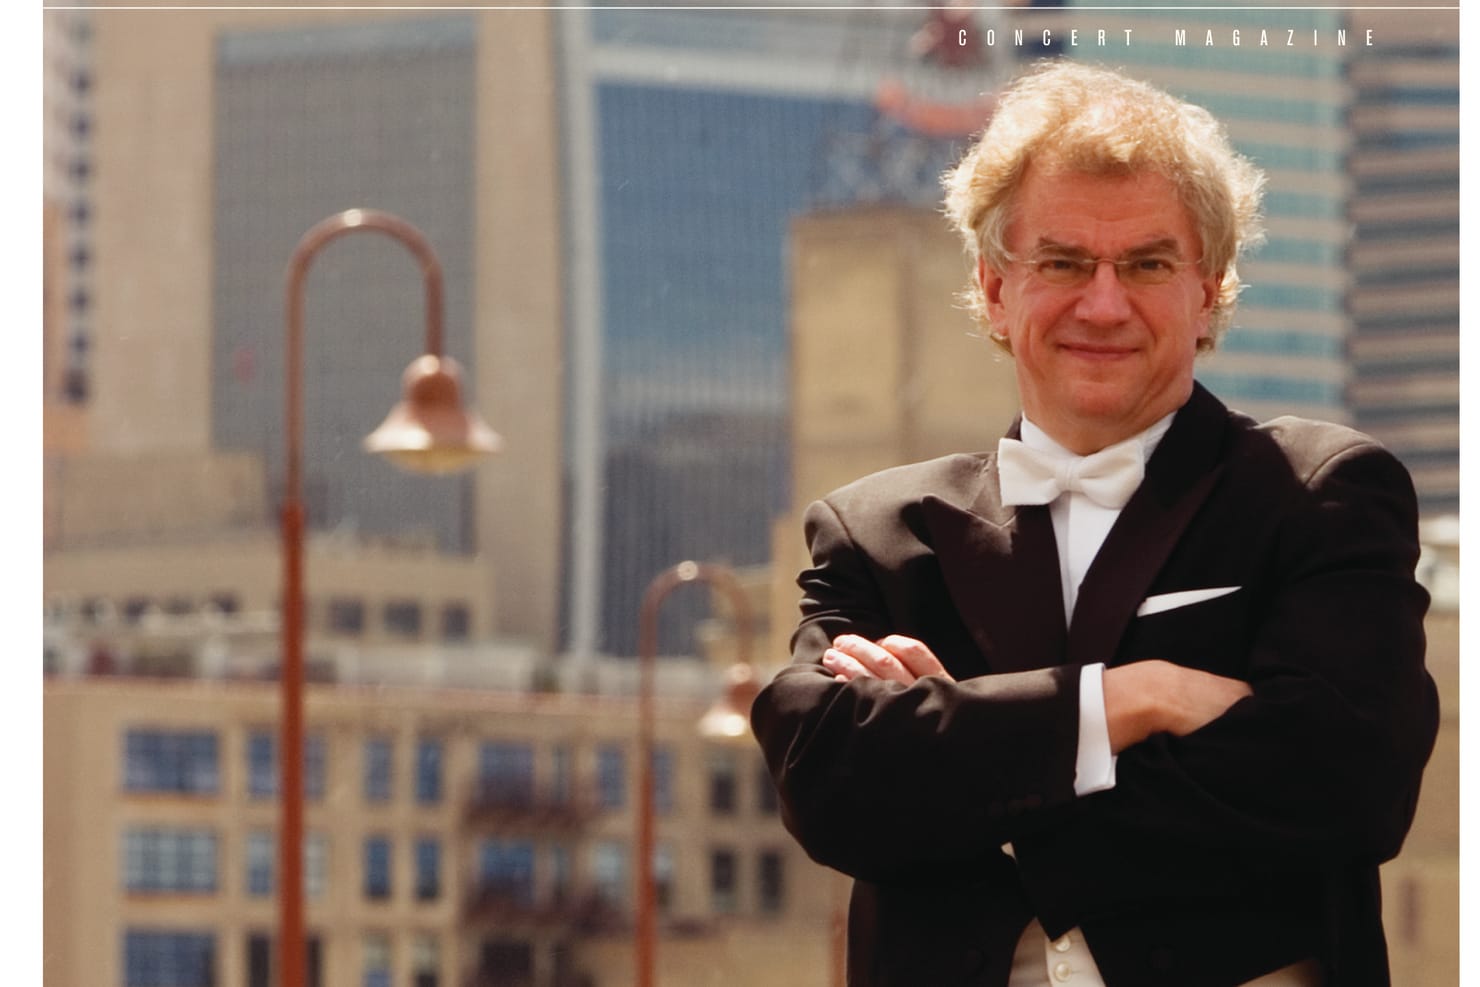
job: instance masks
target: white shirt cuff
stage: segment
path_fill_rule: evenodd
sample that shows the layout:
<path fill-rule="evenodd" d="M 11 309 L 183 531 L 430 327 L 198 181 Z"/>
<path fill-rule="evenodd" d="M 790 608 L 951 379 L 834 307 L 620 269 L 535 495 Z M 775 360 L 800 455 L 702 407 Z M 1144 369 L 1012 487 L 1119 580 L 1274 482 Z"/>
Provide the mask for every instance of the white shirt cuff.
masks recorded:
<path fill-rule="evenodd" d="M 1082 667 L 1080 682 L 1079 725 L 1074 787 L 1077 797 L 1114 788 L 1116 757 L 1111 751 L 1103 692 L 1104 663 L 1094 663 Z"/>

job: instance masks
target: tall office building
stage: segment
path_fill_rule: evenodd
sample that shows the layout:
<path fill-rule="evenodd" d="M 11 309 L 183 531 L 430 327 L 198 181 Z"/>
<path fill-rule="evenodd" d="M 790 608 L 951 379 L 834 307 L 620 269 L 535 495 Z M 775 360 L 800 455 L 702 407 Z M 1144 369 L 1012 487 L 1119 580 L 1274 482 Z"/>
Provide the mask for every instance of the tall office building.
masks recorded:
<path fill-rule="evenodd" d="M 1240 269 L 1249 283 L 1235 328 L 1199 377 L 1230 403 L 1259 417 L 1298 412 L 1350 423 L 1386 443 L 1411 471 L 1425 515 L 1458 511 L 1458 24 L 1454 10 L 1176 12 L 1142 19 L 1136 31 L 1154 42 L 1117 51 L 1114 60 L 1207 107 L 1226 122 L 1237 147 L 1269 172 L 1267 203 L 1269 241 Z"/>
<path fill-rule="evenodd" d="M 95 166 L 92 147 L 94 80 L 91 19 L 85 10 L 61 12 L 44 20 L 43 207 L 44 283 L 42 369 L 46 449 L 77 449 L 83 442 L 89 379 L 88 356 L 94 340 L 93 242 L 91 228 L 95 205 L 92 184 Z"/>
<path fill-rule="evenodd" d="M 1459 42 L 1453 15 L 1391 11 L 1353 11 L 1350 24 L 1360 33 L 1371 29 L 1382 42 L 1351 61 L 1353 147 L 1350 159 L 1352 246 L 1349 252 L 1352 380 L 1349 396 L 1354 423 L 1390 446 L 1412 471 L 1425 513 L 1459 512 Z"/>
<path fill-rule="evenodd" d="M 567 648 L 629 655 L 635 648 L 635 617 L 643 587 L 660 570 L 690 554 L 747 565 L 770 558 L 770 524 L 790 495 L 787 238 L 790 222 L 811 210 L 880 202 L 934 205 L 939 199 L 937 176 L 960 146 L 911 134 L 877 109 L 882 86 L 905 75 L 940 98 L 968 101 L 1009 72 L 1017 57 L 1010 52 L 983 61 L 972 74 L 933 71 L 909 51 L 925 20 L 925 12 L 840 9 L 828 11 L 563 11 L 561 22 L 569 257 L 568 491 Z M 694 617 L 671 627 L 664 645 L 683 649 Z"/>
<path fill-rule="evenodd" d="M 468 206 L 474 195 L 475 19 L 461 16 L 222 30 L 215 40 L 213 79 L 212 318 L 210 412 L 212 443 L 219 450 L 254 450 L 268 463 L 270 488 L 277 491 L 283 458 L 283 339 L 280 284 L 296 242 L 315 222 L 348 207 L 371 206 L 400 215 L 422 230 L 442 263 L 445 287 L 445 351 L 470 368 L 480 359 L 471 316 L 475 216 Z M 364 534 L 406 537 L 413 524 L 443 550 L 470 552 L 475 544 L 472 477 L 433 478 L 389 470 L 374 457 L 345 454 L 385 416 L 404 367 L 422 351 L 424 317 L 417 263 L 404 247 L 384 237 L 355 236 L 333 244 L 314 260 L 305 294 L 304 373 L 304 464 L 310 513 L 324 526 L 351 526 Z"/>

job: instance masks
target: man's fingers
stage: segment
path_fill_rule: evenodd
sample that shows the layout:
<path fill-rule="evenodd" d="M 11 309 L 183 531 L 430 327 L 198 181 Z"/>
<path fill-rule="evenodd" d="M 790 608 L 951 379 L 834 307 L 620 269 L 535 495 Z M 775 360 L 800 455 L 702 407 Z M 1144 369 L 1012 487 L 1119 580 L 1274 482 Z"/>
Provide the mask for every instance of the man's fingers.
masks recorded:
<path fill-rule="evenodd" d="M 950 678 L 941 662 L 922 641 L 902 635 L 889 635 L 878 642 L 879 646 L 886 650 L 901 662 L 903 666 L 917 678 L 929 675 L 934 675 Z"/>
<path fill-rule="evenodd" d="M 863 669 L 869 676 L 910 685 L 918 677 L 892 654 L 878 644 L 856 635 L 844 634 L 834 639 L 832 652 L 850 660 Z M 829 668 L 836 673 L 849 674 L 849 667 Z M 827 659 L 824 655 L 824 665 Z"/>
<path fill-rule="evenodd" d="M 823 655 L 822 664 L 829 671 L 833 673 L 835 678 L 841 681 L 851 681 L 857 678 L 868 678 L 875 677 L 871 672 L 855 659 L 843 652 L 833 649 L 828 649 Z"/>

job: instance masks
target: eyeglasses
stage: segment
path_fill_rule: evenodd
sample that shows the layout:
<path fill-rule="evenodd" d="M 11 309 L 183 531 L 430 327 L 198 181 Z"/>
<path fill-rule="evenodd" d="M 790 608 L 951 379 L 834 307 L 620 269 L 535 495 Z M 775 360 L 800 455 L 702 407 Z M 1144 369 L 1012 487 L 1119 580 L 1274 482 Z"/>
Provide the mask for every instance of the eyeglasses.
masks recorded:
<path fill-rule="evenodd" d="M 1057 287 L 1081 287 L 1091 282 L 1101 262 L 1112 264 L 1122 285 L 1129 287 L 1152 287 L 1169 283 L 1183 267 L 1194 265 L 1199 261 L 1184 261 L 1167 252 L 1138 252 L 1119 258 L 1092 257 L 1082 254 L 1051 251 L 1038 253 L 1026 258 L 1009 257 L 1009 261 L 1025 265 L 1033 276 L 1046 284 Z"/>

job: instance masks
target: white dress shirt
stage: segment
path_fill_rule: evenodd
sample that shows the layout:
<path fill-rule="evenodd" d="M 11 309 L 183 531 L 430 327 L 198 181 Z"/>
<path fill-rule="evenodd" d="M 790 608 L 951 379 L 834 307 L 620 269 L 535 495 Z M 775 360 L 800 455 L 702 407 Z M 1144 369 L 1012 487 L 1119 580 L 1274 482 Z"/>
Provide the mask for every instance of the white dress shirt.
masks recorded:
<path fill-rule="evenodd" d="M 1066 626 L 1071 622 L 1080 584 L 1119 514 L 1121 509 L 1101 507 L 1081 492 L 1064 492 L 1049 505 L 1058 554 Z M 1041 987 L 1046 984 L 1064 984 L 1073 987 L 1103 987 L 1103 980 L 1078 928 L 1051 942 L 1035 918 L 1024 931 L 1015 954 L 1008 987 Z M 1078 741 L 1074 789 L 1078 797 L 1114 787 L 1115 758 L 1111 751 L 1103 695 L 1103 661 L 1085 666 L 1081 673 Z M 1066 459 L 1082 458 L 1060 445 L 1024 416 L 1019 437 L 1025 446 Z M 1147 460 L 1170 426 L 1175 413 L 1169 414 L 1138 435 Z M 1012 853 L 1010 844 L 1003 848 Z"/>
<path fill-rule="evenodd" d="M 1121 509 L 1102 507 L 1080 492 L 1065 492 L 1048 505 L 1058 553 L 1066 627 L 1071 623 L 1079 587 Z M 1080 685 L 1080 723 L 1074 792 L 1081 796 L 1114 786 L 1114 758 L 1110 750 L 1102 687 L 1103 663 L 1093 663 L 1082 669 Z M 1056 442 L 1024 416 L 1021 426 L 1021 441 L 1030 448 L 1065 459 L 1082 458 Z M 1134 437 L 1140 440 L 1144 459 L 1148 459 L 1172 423 L 1173 412 Z"/>
<path fill-rule="evenodd" d="M 1078 927 L 1051 941 L 1036 918 L 1026 927 L 1015 950 L 1008 987 L 1104 987 L 1104 981 Z M 1080 585 L 1121 509 L 1101 507 L 1081 492 L 1063 492 L 1049 506 L 1059 558 L 1066 624 L 1070 624 Z M 1077 797 L 1115 787 L 1115 756 L 1111 753 L 1103 694 L 1103 662 L 1086 665 L 1081 673 L 1078 746 L 1074 789 Z M 1306 960 L 1250 981 L 1243 987 L 1317 987 L 1322 976 L 1314 961 Z M 1024 416 L 1020 440 L 1029 447 L 1067 459 L 1082 458 L 1061 446 Z M 1138 435 L 1147 460 L 1172 423 L 1174 412 Z M 1010 843 L 1002 848 L 1012 855 Z"/>

